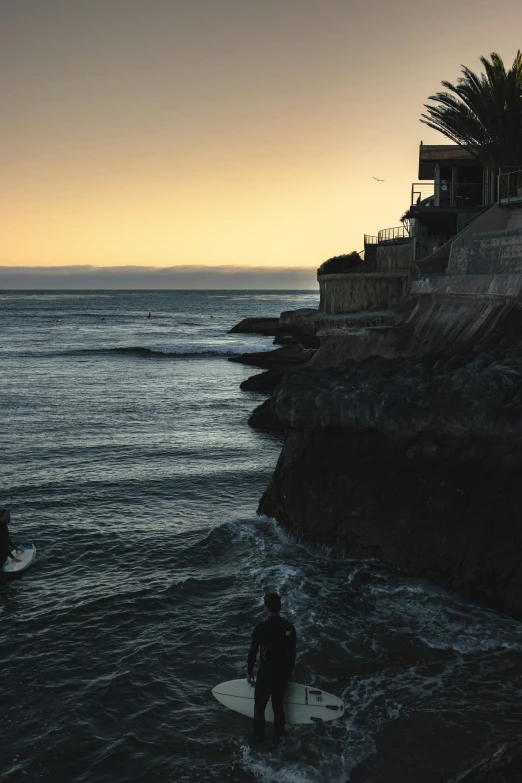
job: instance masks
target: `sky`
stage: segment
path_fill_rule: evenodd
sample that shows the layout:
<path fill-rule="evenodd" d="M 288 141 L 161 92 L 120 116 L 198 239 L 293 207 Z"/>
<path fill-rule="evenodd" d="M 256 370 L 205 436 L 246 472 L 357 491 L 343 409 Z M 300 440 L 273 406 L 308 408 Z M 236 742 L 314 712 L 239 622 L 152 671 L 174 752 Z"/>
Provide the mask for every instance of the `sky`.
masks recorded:
<path fill-rule="evenodd" d="M 2 97 L 2 143 L 0 147 L 0 286 L 9 267 L 41 267 L 40 276 L 59 266 L 154 268 L 197 266 L 204 283 L 205 267 L 269 268 L 316 269 L 327 257 L 363 248 L 363 235 L 396 225 L 409 203 L 411 184 L 417 180 L 418 143 L 446 143 L 446 139 L 418 122 L 424 103 L 444 79 L 456 80 L 462 63 L 480 71 L 479 56 L 498 51 L 509 66 L 521 44 L 522 5 L 519 0 L 439 0 L 435 3 L 397 0 L 0 0 L 0 93 Z"/>

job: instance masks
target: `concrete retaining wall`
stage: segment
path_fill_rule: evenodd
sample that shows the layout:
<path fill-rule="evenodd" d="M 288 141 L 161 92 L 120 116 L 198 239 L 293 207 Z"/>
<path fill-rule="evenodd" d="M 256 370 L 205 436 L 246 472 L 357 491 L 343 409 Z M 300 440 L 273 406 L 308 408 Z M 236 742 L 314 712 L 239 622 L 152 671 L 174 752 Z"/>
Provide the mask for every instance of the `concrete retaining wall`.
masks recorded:
<path fill-rule="evenodd" d="M 502 297 L 522 301 L 522 272 L 512 274 L 492 275 L 465 275 L 424 277 L 412 283 L 411 290 L 411 297 L 427 294 L 436 295 L 451 295 L 471 297 Z"/>
<path fill-rule="evenodd" d="M 402 244 L 392 245 L 378 245 L 376 253 L 376 268 L 377 272 L 402 272 L 407 274 L 411 263 L 414 261 L 413 250 L 414 252 L 413 240 Z"/>
<path fill-rule="evenodd" d="M 468 245 L 456 245 L 452 248 L 450 260 L 447 271 L 448 275 L 460 275 L 509 274 L 522 272 L 522 229 L 514 229 L 475 234 L 472 243 Z"/>
<path fill-rule="evenodd" d="M 318 276 L 320 291 L 320 299 L 319 312 L 332 314 L 357 312 L 373 308 L 378 309 L 386 309 L 396 306 L 405 293 L 406 279 L 404 275 L 389 273 L 358 274 L 334 274 Z"/>
<path fill-rule="evenodd" d="M 476 342 L 495 331 L 522 326 L 522 272 L 518 274 L 446 276 L 425 277 L 412 283 L 410 295 L 403 301 L 395 314 L 382 314 L 381 321 L 354 322 L 353 317 L 339 317 L 333 325 L 326 319 L 317 321 L 320 346 L 309 365 L 315 369 L 339 365 L 347 359 L 363 359 L 369 356 L 393 357 L 418 355 Z"/>

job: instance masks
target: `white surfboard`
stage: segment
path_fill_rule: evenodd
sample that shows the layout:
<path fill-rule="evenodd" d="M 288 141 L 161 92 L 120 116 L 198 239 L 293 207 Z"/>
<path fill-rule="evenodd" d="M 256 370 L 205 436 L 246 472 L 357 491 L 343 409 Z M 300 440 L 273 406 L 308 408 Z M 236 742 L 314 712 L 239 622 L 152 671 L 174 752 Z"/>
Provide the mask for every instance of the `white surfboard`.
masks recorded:
<path fill-rule="evenodd" d="M 36 557 L 36 547 L 31 543 L 27 544 L 23 544 L 19 545 L 19 550 L 23 550 L 13 552 L 14 555 L 19 562 L 17 562 L 9 556 L 3 565 L 2 570 L 7 573 L 16 573 L 24 570 L 32 564 Z"/>
<path fill-rule="evenodd" d="M 285 693 L 284 702 L 285 721 L 290 724 L 303 724 L 313 722 L 326 722 L 344 716 L 344 704 L 341 699 L 317 688 L 294 683 L 288 683 Z M 217 700 L 225 706 L 250 718 L 254 718 L 254 687 L 248 684 L 245 678 L 222 683 L 212 688 L 212 693 Z M 265 711 L 265 717 L 268 722 L 274 722 L 274 716 L 270 700 Z"/>

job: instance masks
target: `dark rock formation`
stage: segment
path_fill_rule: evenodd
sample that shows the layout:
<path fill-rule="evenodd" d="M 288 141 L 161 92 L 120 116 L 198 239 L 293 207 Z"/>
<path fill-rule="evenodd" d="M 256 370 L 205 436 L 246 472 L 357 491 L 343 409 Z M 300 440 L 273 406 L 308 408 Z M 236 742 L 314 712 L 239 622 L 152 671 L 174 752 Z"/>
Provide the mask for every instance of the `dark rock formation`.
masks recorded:
<path fill-rule="evenodd" d="M 375 356 L 359 362 L 347 361 L 339 368 L 317 371 L 307 368 L 286 374 L 272 397 L 272 409 L 287 429 L 285 445 L 271 482 L 260 503 L 259 511 L 277 518 L 285 526 L 311 539 L 357 550 L 458 591 L 465 596 L 522 618 L 522 482 L 522 329 L 452 352 L 386 360 Z"/>
<path fill-rule="evenodd" d="M 276 432 L 284 433 L 284 426 L 270 405 L 270 399 L 266 400 L 253 411 L 248 421 L 248 424 L 255 429 L 264 430 L 268 430 Z"/>
<path fill-rule="evenodd" d="M 253 333 L 268 336 L 273 336 L 282 344 L 286 344 L 289 340 L 306 348 L 310 349 L 320 347 L 315 331 L 314 318 L 317 314 L 317 310 L 305 308 L 294 311 L 284 311 L 279 318 L 246 318 L 230 329 L 230 333 Z"/>
<path fill-rule="evenodd" d="M 265 372 L 251 376 L 241 383 L 240 386 L 241 390 L 258 392 L 272 394 L 274 390 L 281 380 L 283 376 L 283 373 L 270 370 Z"/>
<path fill-rule="evenodd" d="M 283 311 L 280 315 L 280 321 L 281 325 L 292 331 L 304 332 L 309 333 L 314 333 L 315 329 L 315 319 L 318 315 L 318 310 L 311 308 L 299 308 L 295 310 Z"/>
<path fill-rule="evenodd" d="M 268 336 L 273 336 L 284 333 L 283 332 L 278 318 L 266 318 L 252 317 L 250 318 L 245 318 L 229 330 L 229 333 L 253 333 Z"/>
<path fill-rule="evenodd" d="M 289 345 L 272 351 L 262 352 L 247 353 L 237 356 L 229 357 L 229 361 L 277 371 L 284 371 L 290 367 L 294 367 L 306 364 L 314 353 L 312 351 L 304 349 L 299 345 Z"/>
<path fill-rule="evenodd" d="M 444 778 L 440 783 L 520 783 L 522 779 L 522 739 L 518 736 L 514 736 L 501 743 L 497 742 L 488 745 L 484 750 L 479 759 L 470 765 L 468 764 L 456 775 Z"/>
<path fill-rule="evenodd" d="M 256 333 L 275 336 L 276 341 L 285 344 L 281 348 L 268 352 L 257 352 L 230 357 L 229 361 L 246 364 L 268 370 L 267 372 L 249 377 L 241 385 L 242 390 L 259 392 L 271 394 L 282 378 L 284 372 L 300 367 L 308 363 L 318 345 L 313 319 L 317 314 L 317 310 L 307 309 L 284 312 L 279 319 L 267 319 L 251 318 L 245 319 L 230 330 L 232 332 Z M 249 420 L 249 425 L 257 429 L 266 429 L 281 432 L 285 429 L 267 401 L 255 409 Z"/>

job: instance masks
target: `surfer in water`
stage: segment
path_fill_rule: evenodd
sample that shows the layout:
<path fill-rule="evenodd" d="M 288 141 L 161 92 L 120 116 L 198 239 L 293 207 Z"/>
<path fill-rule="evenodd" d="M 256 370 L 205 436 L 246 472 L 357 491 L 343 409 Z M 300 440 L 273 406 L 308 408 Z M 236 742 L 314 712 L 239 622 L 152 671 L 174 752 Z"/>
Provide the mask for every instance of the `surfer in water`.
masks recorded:
<path fill-rule="evenodd" d="M 266 621 L 256 626 L 253 633 L 248 658 L 248 681 L 250 685 L 255 686 L 254 733 L 258 740 L 264 740 L 265 722 L 265 709 L 271 696 L 274 715 L 274 738 L 278 739 L 284 736 L 285 722 L 283 703 L 286 684 L 292 673 L 295 662 L 296 650 L 296 632 L 294 626 L 288 621 L 280 617 L 281 599 L 277 593 L 267 593 L 264 598 L 264 604 L 267 617 Z M 255 682 L 252 676 L 259 649 L 260 656 L 259 669 Z"/>
<path fill-rule="evenodd" d="M 18 550 L 11 540 L 8 527 L 10 520 L 10 513 L 8 509 L 0 509 L 0 567 L 4 564 L 8 557 L 12 558 L 15 562 L 19 562 L 19 559 L 13 554 L 23 550 Z"/>

